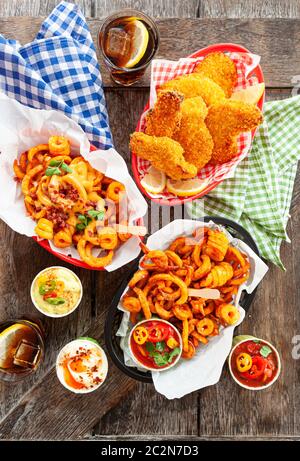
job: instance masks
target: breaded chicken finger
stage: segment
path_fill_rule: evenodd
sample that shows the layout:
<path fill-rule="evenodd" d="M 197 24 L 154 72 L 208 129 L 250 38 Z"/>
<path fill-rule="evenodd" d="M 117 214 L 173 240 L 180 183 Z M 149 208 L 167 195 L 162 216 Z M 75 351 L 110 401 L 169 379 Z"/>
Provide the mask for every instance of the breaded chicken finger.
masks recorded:
<path fill-rule="evenodd" d="M 181 107 L 182 118 L 180 127 L 174 135 L 174 139 L 180 143 L 184 150 L 184 158 L 190 163 L 196 166 L 198 170 L 204 167 L 211 159 L 213 147 L 213 141 L 210 133 L 205 124 L 204 120 L 207 114 L 208 110 L 202 98 L 200 97 L 186 99 L 183 103 Z"/>
<path fill-rule="evenodd" d="M 263 122 L 263 115 L 257 106 L 239 101 L 226 100 L 210 107 L 205 122 L 214 142 L 214 146 L 212 154 L 211 163 L 216 164 L 226 162 L 237 155 L 238 151 L 237 141 L 237 137 L 240 133 L 250 131 L 254 129 Z"/>
<path fill-rule="evenodd" d="M 237 83 L 237 72 L 235 64 L 228 56 L 221 52 L 215 52 L 207 55 L 194 69 L 194 73 L 198 73 L 210 78 L 223 89 L 227 98 L 231 96 L 233 89 Z"/>
<path fill-rule="evenodd" d="M 183 154 L 183 149 L 179 143 L 167 137 L 160 137 L 150 136 L 140 132 L 136 132 L 131 136 L 130 143 L 130 147 L 133 153 L 142 158 L 150 161 L 153 166 L 159 170 L 165 172 L 167 176 L 175 180 L 182 179 L 187 179 L 195 177 L 197 173 L 197 168 L 185 160 Z"/>
<path fill-rule="evenodd" d="M 221 87 L 209 78 L 201 74 L 197 73 L 192 73 L 190 74 L 181 76 L 167 82 L 162 85 L 158 91 L 164 90 L 168 90 L 177 91 L 183 94 L 185 98 L 190 98 L 200 96 L 202 97 L 207 106 L 211 105 L 225 99 L 225 94 Z"/>
<path fill-rule="evenodd" d="M 179 128 L 181 119 L 180 105 L 183 100 L 183 95 L 175 91 L 162 91 L 158 94 L 158 98 L 154 108 L 149 111 L 146 117 L 146 126 L 145 133 L 154 136 L 166 136 L 171 138 L 175 130 Z"/>

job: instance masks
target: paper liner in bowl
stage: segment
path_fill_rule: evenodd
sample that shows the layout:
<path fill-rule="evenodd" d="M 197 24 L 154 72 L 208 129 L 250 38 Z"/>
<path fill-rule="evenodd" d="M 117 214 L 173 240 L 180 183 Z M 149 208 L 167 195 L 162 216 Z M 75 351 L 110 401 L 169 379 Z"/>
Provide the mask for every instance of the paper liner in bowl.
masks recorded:
<path fill-rule="evenodd" d="M 52 110 L 40 110 L 27 107 L 1 93 L 0 94 L 0 181 L 1 185 L 0 206 L 0 218 L 15 231 L 29 237 L 36 237 L 34 230 L 36 222 L 27 215 L 20 184 L 14 180 L 13 161 L 30 148 L 41 143 L 47 143 L 50 136 L 54 135 L 63 135 L 69 139 L 72 153 L 82 155 L 94 168 L 112 178 L 123 183 L 126 188 L 128 199 L 129 214 L 128 218 L 129 224 L 138 223 L 147 212 L 147 204 L 129 173 L 124 159 L 112 148 L 108 150 L 95 149 L 90 152 L 90 144 L 86 135 L 78 124 L 60 112 Z M 112 263 L 105 268 L 108 272 L 115 270 L 136 258 L 140 251 L 139 238 L 133 236 L 116 250 Z M 42 241 L 41 243 L 46 249 L 65 261 L 81 267 L 95 269 L 82 262 L 75 247 L 60 249 L 54 246 L 52 242 Z"/>
<path fill-rule="evenodd" d="M 164 83 L 178 76 L 185 75 L 191 73 L 196 65 L 204 59 L 205 55 L 213 51 L 224 51 L 235 63 L 237 70 L 237 83 L 235 90 L 242 89 L 264 81 L 263 74 L 259 65 L 260 60 L 259 56 L 251 53 L 243 47 L 232 44 L 219 44 L 198 51 L 187 58 L 183 58 L 176 61 L 170 61 L 161 59 L 153 60 L 151 70 L 151 77 L 150 98 L 148 103 L 144 109 L 135 131 L 144 131 L 145 127 L 145 117 L 149 109 L 154 106 L 157 96 L 156 89 Z M 206 194 L 214 188 L 225 179 L 233 177 L 237 166 L 248 154 L 251 148 L 255 130 L 253 132 L 241 133 L 237 139 L 238 149 L 238 155 L 226 163 L 215 165 L 208 164 L 199 171 L 197 177 L 203 181 L 203 186 L 202 191 L 191 197 L 178 197 L 170 193 L 166 190 L 160 194 L 151 194 L 142 187 L 141 181 L 150 168 L 151 164 L 149 161 L 142 159 L 132 153 L 132 166 L 134 175 L 137 183 L 141 191 L 148 197 L 154 201 L 166 205 L 170 205 L 182 204 L 193 200 Z M 264 99 L 264 94 L 257 105 L 262 111 Z"/>
<path fill-rule="evenodd" d="M 260 282 L 268 270 L 267 266 L 250 247 L 239 239 L 234 238 L 229 234 L 225 228 L 212 222 L 206 223 L 193 220 L 183 220 L 179 219 L 172 222 L 153 234 L 149 237 L 146 244 L 149 249 L 166 249 L 171 243 L 176 238 L 183 235 L 190 236 L 194 230 L 200 227 L 206 227 L 217 228 L 225 232 L 232 244 L 247 254 L 250 262 L 250 275 L 247 281 L 241 286 L 237 295 L 234 300 L 240 312 L 240 318 L 237 324 L 220 329 L 220 334 L 210 340 L 207 345 L 200 345 L 194 357 L 190 360 L 180 360 L 177 365 L 163 373 L 157 372 L 152 372 L 152 377 L 154 385 L 157 391 L 169 399 L 179 398 L 189 393 L 214 384 L 218 382 L 226 359 L 231 349 L 232 341 L 234 330 L 244 319 L 245 313 L 244 309 L 239 305 L 239 301 L 242 290 L 246 290 L 247 293 L 252 293 Z M 116 334 L 121 337 L 120 345 L 124 353 L 124 362 L 127 367 L 136 367 L 136 363 L 132 360 L 128 346 L 128 336 L 132 326 L 129 319 L 130 313 L 124 310 L 121 304 L 122 294 L 118 309 L 124 312 L 122 321 Z M 127 287 L 123 294 L 127 291 Z"/>

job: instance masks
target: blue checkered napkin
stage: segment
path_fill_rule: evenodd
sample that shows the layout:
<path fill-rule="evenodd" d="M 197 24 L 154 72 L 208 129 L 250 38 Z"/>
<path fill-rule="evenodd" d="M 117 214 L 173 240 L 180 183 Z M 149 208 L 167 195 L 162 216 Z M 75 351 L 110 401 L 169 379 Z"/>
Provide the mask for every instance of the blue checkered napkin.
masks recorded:
<path fill-rule="evenodd" d="M 78 123 L 86 133 L 91 143 L 100 148 L 105 149 L 112 147 L 112 138 L 110 130 L 100 72 L 95 50 L 89 30 L 84 17 L 76 5 L 62 1 L 53 11 L 43 24 L 35 40 L 25 46 L 21 46 L 15 41 L 5 39 L 0 33 L 0 87 L 3 92 L 25 105 L 40 109 L 53 109 L 61 111 Z"/>

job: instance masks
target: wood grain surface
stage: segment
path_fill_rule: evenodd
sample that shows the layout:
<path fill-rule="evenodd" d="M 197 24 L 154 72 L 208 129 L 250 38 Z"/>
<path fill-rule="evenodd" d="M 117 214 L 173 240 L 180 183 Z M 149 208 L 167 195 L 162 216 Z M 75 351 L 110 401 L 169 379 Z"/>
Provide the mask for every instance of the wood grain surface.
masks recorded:
<path fill-rule="evenodd" d="M 84 334 L 92 335 L 103 343 L 103 329 L 106 314 L 114 292 L 131 269 L 130 265 L 110 274 L 87 271 L 62 264 L 73 269 L 82 280 L 85 296 L 79 309 L 66 319 L 50 319 L 38 315 L 31 303 L 29 293 L 31 281 L 39 270 L 58 263 L 57 259 L 40 247 L 32 240 L 14 233 L 4 223 L 0 222 L 0 321 L 10 317 L 33 316 L 42 319 L 46 332 L 47 357 L 36 375 L 14 386 L 0 383 L 0 440 L 48 439 L 129 440 L 133 439 L 160 440 L 215 440 L 264 439 L 300 440 L 299 363 L 291 358 L 292 337 L 300 332 L 299 288 L 300 284 L 300 179 L 298 174 L 295 186 L 288 230 L 292 243 L 283 245 L 282 258 L 287 269 L 285 273 L 272 266 L 260 287 L 249 314 L 238 330 L 239 333 L 250 333 L 273 341 L 280 350 L 284 365 L 281 377 L 275 386 L 261 393 L 247 392 L 232 384 L 226 367 L 217 385 L 177 400 L 169 401 L 155 392 L 152 385 L 139 384 L 123 375 L 110 363 L 109 378 L 100 390 L 87 396 L 77 396 L 65 391 L 56 378 L 53 367 L 58 351 L 68 341 Z M 89 24 L 94 40 L 102 19 L 113 11 L 127 7 L 135 7 L 157 18 L 161 36 L 159 56 L 177 59 L 211 43 L 226 41 L 240 43 L 262 56 L 262 64 L 266 79 L 268 99 L 281 99 L 290 96 L 293 76 L 300 75 L 300 38 L 299 31 L 300 1 L 249 1 L 245 2 L 225 0 L 212 1 L 148 0 L 76 0 L 89 20 Z M 135 126 L 149 93 L 149 74 L 137 85 L 128 89 L 114 86 L 103 66 L 101 66 L 111 127 L 116 148 L 129 164 L 128 138 Z M 33 39 L 45 17 L 59 1 L 0 0 L 0 33 L 25 43 Z M 160 225 L 159 219 L 148 231 L 154 232 Z M 174 215 L 180 215 L 182 210 L 176 209 Z"/>
<path fill-rule="evenodd" d="M 234 0 L 77 0 L 69 2 L 79 5 L 86 17 L 103 17 L 124 8 L 134 8 L 156 17 L 178 17 L 185 18 L 189 17 L 224 18 L 295 18 L 300 16 L 300 4 L 298 0 L 250 0 L 246 1 Z M 43 16 L 49 14 L 52 10 L 59 2 L 58 0 L 0 0 L 0 16 Z"/>
<path fill-rule="evenodd" d="M 174 60 L 192 53 L 211 44 L 223 42 L 237 43 L 260 55 L 267 88 L 290 88 L 292 85 L 291 81 L 294 76 L 299 74 L 300 64 L 300 19 L 199 19 L 166 18 L 156 20 L 162 40 L 157 54 L 158 58 L 165 57 Z M 0 18 L 0 33 L 9 38 L 14 38 L 24 44 L 32 40 L 40 28 L 41 18 L 21 17 L 13 18 Z M 122 87 L 116 85 L 111 79 L 103 61 L 101 53 L 97 45 L 97 53 L 101 67 L 104 87 L 116 87 L 122 92 Z M 102 23 L 102 19 L 90 19 L 88 23 L 95 43 L 97 43 L 97 37 L 99 29 Z M 148 87 L 150 71 L 148 67 L 144 77 L 134 86 L 141 87 Z"/>

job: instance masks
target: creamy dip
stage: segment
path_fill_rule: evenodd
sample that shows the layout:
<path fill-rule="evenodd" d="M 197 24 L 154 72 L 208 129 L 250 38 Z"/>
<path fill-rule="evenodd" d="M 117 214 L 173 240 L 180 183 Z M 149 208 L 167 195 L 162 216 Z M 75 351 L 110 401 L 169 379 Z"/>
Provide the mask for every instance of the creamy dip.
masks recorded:
<path fill-rule="evenodd" d="M 32 285 L 31 292 L 32 299 L 37 308 L 46 315 L 57 316 L 57 317 L 66 315 L 76 308 L 80 301 L 82 293 L 82 286 L 79 279 L 71 270 L 61 267 L 51 267 L 40 272 L 35 279 Z"/>
<path fill-rule="evenodd" d="M 58 356 L 56 366 L 57 375 L 61 383 L 68 389 L 76 393 L 87 393 L 92 391 L 99 387 L 104 381 L 107 375 L 108 365 L 106 356 L 103 350 L 95 340 L 87 339 L 77 339 L 67 344 L 61 351 Z"/>

